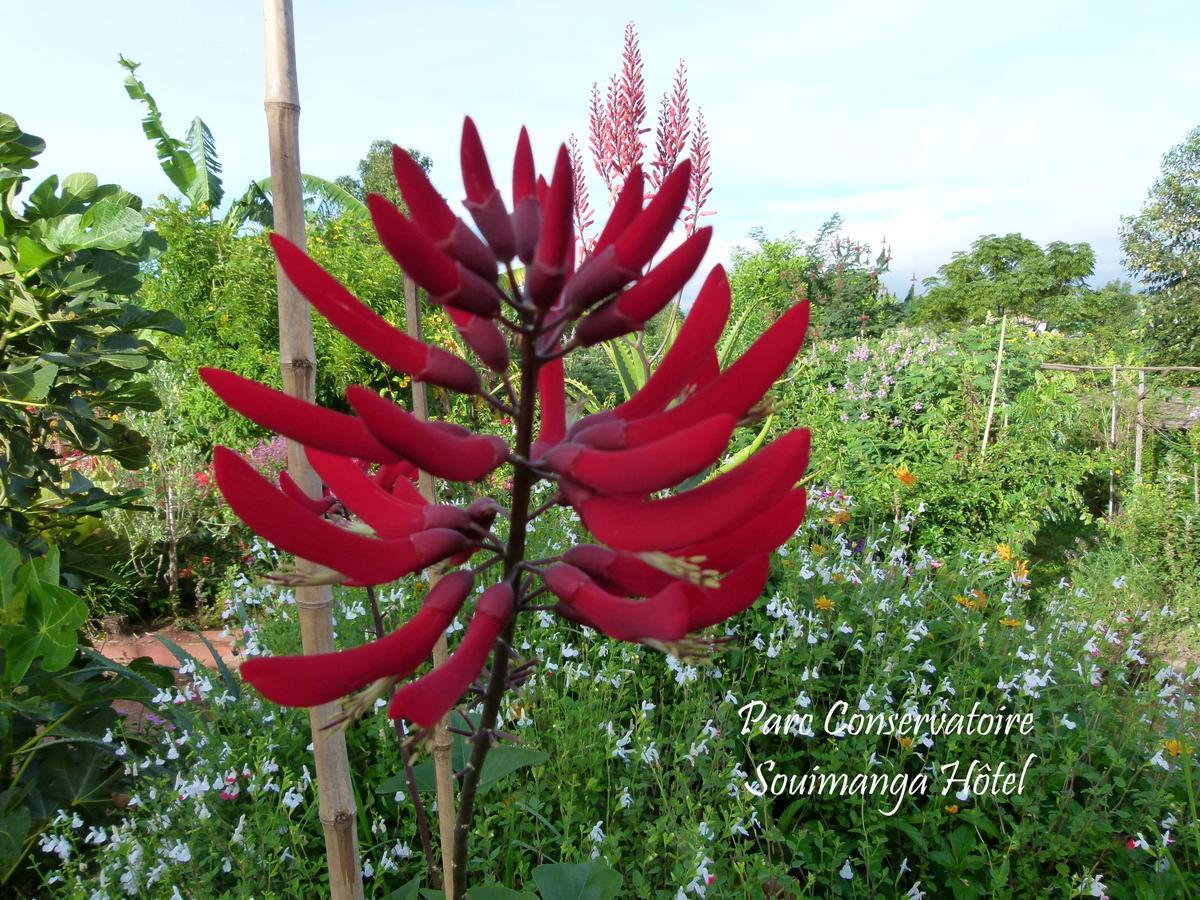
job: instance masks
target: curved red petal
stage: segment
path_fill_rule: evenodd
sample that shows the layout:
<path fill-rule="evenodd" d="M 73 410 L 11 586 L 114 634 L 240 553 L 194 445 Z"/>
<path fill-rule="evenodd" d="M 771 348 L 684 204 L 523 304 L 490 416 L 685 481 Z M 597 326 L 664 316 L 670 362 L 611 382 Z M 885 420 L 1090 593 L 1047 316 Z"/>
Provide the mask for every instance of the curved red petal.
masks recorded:
<path fill-rule="evenodd" d="M 487 200 L 489 196 L 496 192 L 496 188 L 478 131 L 471 117 L 467 116 L 464 120 L 460 149 L 460 160 L 467 200 L 472 203 L 480 203 Z"/>
<path fill-rule="evenodd" d="M 708 540 L 671 551 L 671 555 L 690 559 L 703 568 L 723 572 L 729 571 L 749 557 L 775 549 L 792 537 L 803 523 L 806 510 L 806 492 L 802 487 L 791 491 L 772 507 L 736 527 Z"/>
<path fill-rule="evenodd" d="M 790 489 L 806 469 L 809 453 L 809 436 L 807 430 L 800 429 L 783 436 L 739 466 L 701 486 L 661 500 L 638 500 L 609 496 L 595 496 L 578 503 L 578 510 L 587 528 L 599 539 L 610 546 L 631 551 L 670 550 L 705 540 L 743 522 L 746 518 L 767 507 L 782 492 Z"/>
<path fill-rule="evenodd" d="M 598 238 L 593 253 L 598 254 L 617 240 L 642 211 L 642 204 L 644 197 L 644 177 L 640 164 L 631 170 L 624 183 L 607 221 Z"/>
<path fill-rule="evenodd" d="M 380 195 L 368 194 L 367 205 L 381 243 L 405 273 L 432 295 L 450 294 L 460 286 L 460 274 L 454 262 L 440 250 L 407 218 L 392 204 Z"/>
<path fill-rule="evenodd" d="M 435 189 L 424 170 L 405 149 L 393 145 L 392 152 L 393 170 L 400 192 L 413 220 L 431 241 L 437 242 L 450 235 L 458 219 L 440 193 Z"/>
<path fill-rule="evenodd" d="M 280 264 L 295 287 L 335 328 L 360 347 L 392 368 L 411 375 L 415 380 L 426 381 L 468 394 L 477 394 L 481 383 L 478 374 L 463 360 L 443 350 L 414 339 L 388 322 L 356 298 L 302 250 L 277 232 L 270 237 Z"/>
<path fill-rule="evenodd" d="M 312 498 L 297 484 L 288 472 L 285 470 L 280 472 L 279 479 L 279 488 L 284 495 L 296 502 L 315 515 L 321 516 L 325 514 L 333 504 L 333 499 L 327 496 L 319 498 Z"/>
<path fill-rule="evenodd" d="M 258 425 L 303 444 L 331 452 L 373 462 L 392 463 L 399 459 L 397 454 L 389 450 L 372 437 L 362 422 L 354 416 L 334 411 L 293 397 L 283 392 L 227 371 L 213 368 L 201 368 L 198 373 L 223 402 Z"/>
<path fill-rule="evenodd" d="M 480 597 L 475 612 L 459 645 L 447 659 L 425 675 L 401 687 L 394 695 L 388 709 L 388 715 L 394 719 L 404 718 L 422 727 L 431 727 L 443 717 L 464 694 L 481 671 L 501 631 L 511 614 L 513 603 L 512 589 L 506 582 L 491 587 Z"/>
<path fill-rule="evenodd" d="M 501 438 L 488 435 L 467 435 L 439 426 L 445 423 L 423 422 L 401 407 L 362 387 L 352 386 L 346 390 L 347 399 L 374 436 L 387 447 L 433 475 L 455 481 L 474 481 L 489 473 L 508 458 L 508 446 Z"/>
<path fill-rule="evenodd" d="M 235 452 L 219 445 L 214 452 L 214 473 L 223 495 L 233 511 L 250 529 L 284 551 L 342 573 L 351 579 L 366 584 L 386 583 L 417 571 L 462 549 L 468 541 L 461 533 L 447 529 L 430 529 L 402 539 L 378 540 L 354 534 L 310 513 L 299 504 L 286 497 Z"/>
<path fill-rule="evenodd" d="M 685 202 L 690 179 L 691 165 L 690 160 L 684 160 L 663 182 L 655 196 L 614 242 L 617 258 L 624 269 L 640 271 L 659 249 L 673 228 Z"/>
<path fill-rule="evenodd" d="M 600 630 L 617 640 L 638 641 L 644 640 L 673 641 L 682 638 L 688 631 L 689 609 L 688 596 L 682 584 L 672 585 L 646 600 L 631 600 L 608 593 L 583 572 L 569 565 L 559 564 L 548 569 L 544 576 L 545 583 L 552 592 Z"/>
<path fill-rule="evenodd" d="M 352 649 L 322 654 L 248 658 L 239 668 L 240 675 L 266 698 L 284 706 L 307 707 L 330 702 L 380 679 L 408 677 L 429 656 L 438 638 L 448 626 L 469 592 L 474 580 L 469 573 L 457 572 L 443 577 L 430 591 L 421 609 L 404 625 L 383 638 Z"/>
<path fill-rule="evenodd" d="M 689 592 L 688 631 L 697 631 L 722 622 L 750 607 L 762 595 L 769 573 L 769 555 L 763 554 L 746 561 L 724 578 L 718 588 L 708 589 L 692 588 Z"/>

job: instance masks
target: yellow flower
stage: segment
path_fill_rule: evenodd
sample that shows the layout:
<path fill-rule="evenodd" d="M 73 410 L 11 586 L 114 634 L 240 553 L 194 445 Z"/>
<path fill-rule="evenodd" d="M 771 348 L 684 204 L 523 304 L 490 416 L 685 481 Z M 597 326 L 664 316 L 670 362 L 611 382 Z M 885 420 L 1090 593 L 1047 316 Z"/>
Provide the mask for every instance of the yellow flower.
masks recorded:
<path fill-rule="evenodd" d="M 831 612 L 835 607 L 835 602 L 825 595 L 820 595 L 815 601 L 815 607 L 822 612 Z"/>
<path fill-rule="evenodd" d="M 907 749 L 912 746 L 913 741 L 912 737 L 904 736 L 899 738 L 899 742 L 902 748 Z"/>
<path fill-rule="evenodd" d="M 1171 756 L 1176 757 L 1180 756 L 1184 751 L 1184 744 L 1178 739 L 1173 738 L 1163 742 L 1163 747 Z"/>
<path fill-rule="evenodd" d="M 970 594 L 976 601 L 982 604 L 986 599 L 986 594 L 982 590 L 978 589 L 973 589 Z"/>
<path fill-rule="evenodd" d="M 1014 570 L 1014 575 L 1018 581 L 1023 582 L 1027 580 L 1029 571 L 1029 565 L 1027 561 L 1017 559 L 1015 563 Z"/>
<path fill-rule="evenodd" d="M 957 604 L 967 609 L 973 609 L 973 601 L 965 596 L 958 595 L 953 598 Z"/>
<path fill-rule="evenodd" d="M 996 544 L 995 552 L 1002 561 L 1011 561 L 1014 557 L 1014 552 L 1008 544 L 1004 543 Z"/>
<path fill-rule="evenodd" d="M 817 557 L 823 556 L 827 551 L 823 545 L 819 543 L 813 543 L 810 548 L 812 554 Z"/>
<path fill-rule="evenodd" d="M 946 812 L 952 815 L 956 815 L 959 811 L 959 806 L 956 804 L 952 804 L 944 807 L 945 811 Z"/>
<path fill-rule="evenodd" d="M 1005 617 L 1000 620 L 1001 625 L 1008 628 L 1018 628 L 1023 624 L 1022 620 L 1013 618 Z"/>
<path fill-rule="evenodd" d="M 836 572 L 831 575 L 831 581 L 834 583 L 840 583 L 845 581 L 845 577 L 844 573 Z"/>
<path fill-rule="evenodd" d="M 901 483 L 904 487 L 909 488 L 913 487 L 918 481 L 917 476 L 903 464 L 895 470 L 895 476 Z"/>
<path fill-rule="evenodd" d="M 851 516 L 848 510 L 839 510 L 827 518 L 828 523 L 835 526 L 850 522 Z"/>

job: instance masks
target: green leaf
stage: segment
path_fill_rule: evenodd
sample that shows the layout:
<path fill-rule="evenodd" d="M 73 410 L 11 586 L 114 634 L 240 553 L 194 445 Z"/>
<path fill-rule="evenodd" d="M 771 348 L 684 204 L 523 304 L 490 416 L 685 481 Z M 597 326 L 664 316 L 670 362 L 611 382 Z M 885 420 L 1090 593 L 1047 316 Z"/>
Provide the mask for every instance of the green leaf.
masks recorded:
<path fill-rule="evenodd" d="M 140 212 L 111 201 L 102 201 L 91 206 L 83 215 L 81 221 L 82 239 L 74 249 L 89 249 L 120 250 L 130 246 L 139 240 L 146 225 L 145 218 Z"/>
<path fill-rule="evenodd" d="M 541 865 L 534 869 L 533 877 L 543 900 L 611 900 L 619 895 L 622 885 L 620 874 L 603 864 L 595 860 L 585 863 L 575 864 L 565 863 Z"/>
<path fill-rule="evenodd" d="M 421 884 L 421 876 L 417 876 L 405 884 L 384 896 L 381 900 L 416 900 Z"/>
<path fill-rule="evenodd" d="M 24 843 L 29 833 L 31 820 L 28 810 L 23 807 L 18 807 L 0 818 L 0 880 L 14 867 L 21 856 Z"/>
<path fill-rule="evenodd" d="M 17 401 L 37 403 L 44 400 L 59 370 L 58 366 L 52 363 L 34 361 L 18 367 L 12 368 L 0 374 L 0 387 L 7 396 Z"/>
<path fill-rule="evenodd" d="M 197 175 L 196 164 L 186 144 L 171 136 L 167 131 L 156 102 L 136 75 L 138 64 L 119 55 L 119 64 L 129 72 L 125 80 L 125 88 L 131 99 L 142 102 L 146 108 L 146 114 L 142 120 L 143 131 L 147 138 L 154 142 L 160 166 L 171 182 L 182 193 L 187 197 Z"/>
<path fill-rule="evenodd" d="M 196 176 L 186 194 L 193 205 L 205 204 L 211 209 L 219 205 L 223 197 L 223 190 L 220 175 L 222 168 L 216 153 L 214 139 L 209 127 L 197 116 L 192 122 L 187 135 L 188 150 L 195 166 Z"/>
<path fill-rule="evenodd" d="M 548 757 L 545 752 L 529 748 L 506 745 L 501 745 L 492 748 L 487 755 L 479 783 L 479 789 L 483 790 L 521 768 L 545 763 Z M 432 760 L 428 760 L 413 767 L 414 778 L 418 790 L 424 792 L 434 791 L 436 787 L 435 771 Z M 405 772 L 400 772 L 378 785 L 376 793 L 389 794 L 408 790 Z M 455 735 L 451 755 L 451 765 L 456 771 L 464 767 L 467 761 L 467 746 L 462 736 Z"/>
<path fill-rule="evenodd" d="M 500 885 L 486 885 L 469 889 L 468 894 L 469 900 L 538 900 L 537 895 L 524 891 L 520 892 Z"/>
<path fill-rule="evenodd" d="M 32 566 L 27 564 L 23 569 L 20 584 L 25 589 L 26 599 L 23 622 L 7 629 L 4 659 L 4 680 L 11 685 L 19 683 L 35 660 L 41 657 L 41 668 L 50 672 L 62 669 L 72 660 L 77 647 L 77 632 L 87 618 L 87 605 L 74 594 L 59 585 L 41 582 Z"/>

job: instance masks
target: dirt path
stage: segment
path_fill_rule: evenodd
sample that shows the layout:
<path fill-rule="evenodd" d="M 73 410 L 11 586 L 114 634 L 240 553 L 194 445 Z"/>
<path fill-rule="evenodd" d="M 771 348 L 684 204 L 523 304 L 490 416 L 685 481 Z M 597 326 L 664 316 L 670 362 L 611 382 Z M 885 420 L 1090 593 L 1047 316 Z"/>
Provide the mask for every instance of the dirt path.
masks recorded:
<path fill-rule="evenodd" d="M 213 654 L 195 632 L 170 626 L 147 632 L 128 634 L 111 634 L 96 642 L 96 651 L 117 663 L 126 663 L 139 657 L 150 657 L 153 662 L 173 668 L 179 668 L 179 661 L 167 646 L 157 639 L 160 635 L 171 641 L 209 668 L 214 666 Z M 233 638 L 222 635 L 221 630 L 211 629 L 200 632 L 213 646 L 227 665 L 236 669 L 242 658 L 233 652 Z"/>

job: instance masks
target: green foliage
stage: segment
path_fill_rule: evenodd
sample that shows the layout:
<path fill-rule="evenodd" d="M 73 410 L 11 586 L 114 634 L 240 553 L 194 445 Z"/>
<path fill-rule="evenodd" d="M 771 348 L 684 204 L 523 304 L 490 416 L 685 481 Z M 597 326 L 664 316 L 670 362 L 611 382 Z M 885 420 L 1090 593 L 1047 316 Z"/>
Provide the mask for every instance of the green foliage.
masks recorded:
<path fill-rule="evenodd" d="M 925 280 L 926 292 L 915 301 L 910 317 L 914 323 L 934 325 L 941 328 L 984 321 L 988 317 L 999 318 L 1005 313 L 1029 316 L 1048 321 L 1052 327 L 1079 319 L 1077 293 L 1087 290 L 1082 282 L 1093 273 L 1095 257 L 1090 245 L 1052 242 L 1044 248 L 1019 234 L 1013 233 L 1001 237 L 986 235 L 974 242 L 969 251 L 956 251 L 950 262 L 939 268 L 937 275 Z"/>
<path fill-rule="evenodd" d="M 135 501 L 135 493 L 113 493 L 97 485 L 87 474 L 98 456 L 131 470 L 147 463 L 147 442 L 120 419 L 128 410 L 155 410 L 159 404 L 148 381 L 140 376 L 163 354 L 147 335 L 151 332 L 180 333 L 182 326 L 171 313 L 145 310 L 129 301 L 140 285 L 139 266 L 160 250 L 163 243 L 148 230 L 140 200 L 115 185 L 101 185 L 93 174 L 50 176 L 31 191 L 21 207 L 15 202 L 43 144 L 20 130 L 12 118 L 0 114 L 0 305 L 4 309 L 0 342 L 0 534 L 27 554 L 44 553 L 48 541 L 63 544 L 64 568 L 76 573 L 104 566 L 80 546 L 85 535 L 75 531 L 81 519 Z M 99 546 L 92 533 L 92 550 Z"/>
<path fill-rule="evenodd" d="M 112 705 L 115 700 L 145 701 L 172 680 L 165 670 L 137 663 L 127 669 L 78 649 L 78 632 L 88 613 L 83 601 L 60 584 L 58 551 L 51 547 L 43 556 L 22 562 L 17 547 L 0 540 L 0 752 L 0 883 L 18 890 L 29 887 L 30 872 L 21 865 L 42 832 L 57 814 L 96 826 L 113 815 L 112 794 L 124 784 L 123 751 L 112 740 L 111 730 L 119 719 Z"/>
<path fill-rule="evenodd" d="M 1142 209 L 1136 215 L 1122 218 L 1121 240 L 1126 266 L 1149 290 L 1147 301 L 1146 339 L 1158 361 L 1164 364 L 1200 365 L 1200 198 L 1200 130 L 1200 126 L 1163 156 L 1160 176 L 1150 189 Z"/>
<path fill-rule="evenodd" d="M 214 139 L 208 126 L 198 117 L 194 118 L 184 141 L 173 137 L 168 132 L 156 102 L 136 74 L 139 64 L 120 55 L 119 63 L 128 73 L 125 79 L 125 89 L 130 98 L 146 105 L 146 114 L 142 121 L 143 130 L 147 138 L 154 142 L 160 166 L 171 182 L 188 200 L 191 205 L 211 212 L 220 205 L 224 193 L 220 177 L 221 167 L 216 154 Z"/>
<path fill-rule="evenodd" d="M 335 180 L 335 184 L 360 201 L 365 201 L 367 194 L 373 193 L 381 195 L 400 208 L 405 209 L 393 172 L 392 159 L 393 142 L 386 140 L 376 140 L 371 143 L 366 155 L 357 164 L 357 177 L 341 176 Z M 428 173 L 432 166 L 432 159 L 414 148 L 406 148 L 409 155 Z"/>
<path fill-rule="evenodd" d="M 870 247 L 841 235 L 841 217 L 836 215 L 825 222 L 811 241 L 804 241 L 791 234 L 774 239 L 758 228 L 749 233 L 758 246 L 753 251 L 735 247 L 730 280 L 733 303 L 731 322 L 740 323 L 740 333 L 733 348 L 737 353 L 798 300 L 808 298 L 812 305 L 812 335 L 826 340 L 854 336 L 875 336 L 897 321 L 900 310 L 897 298 L 886 291 L 879 279 L 888 269 L 890 258 L 886 245 L 872 262 Z"/>

